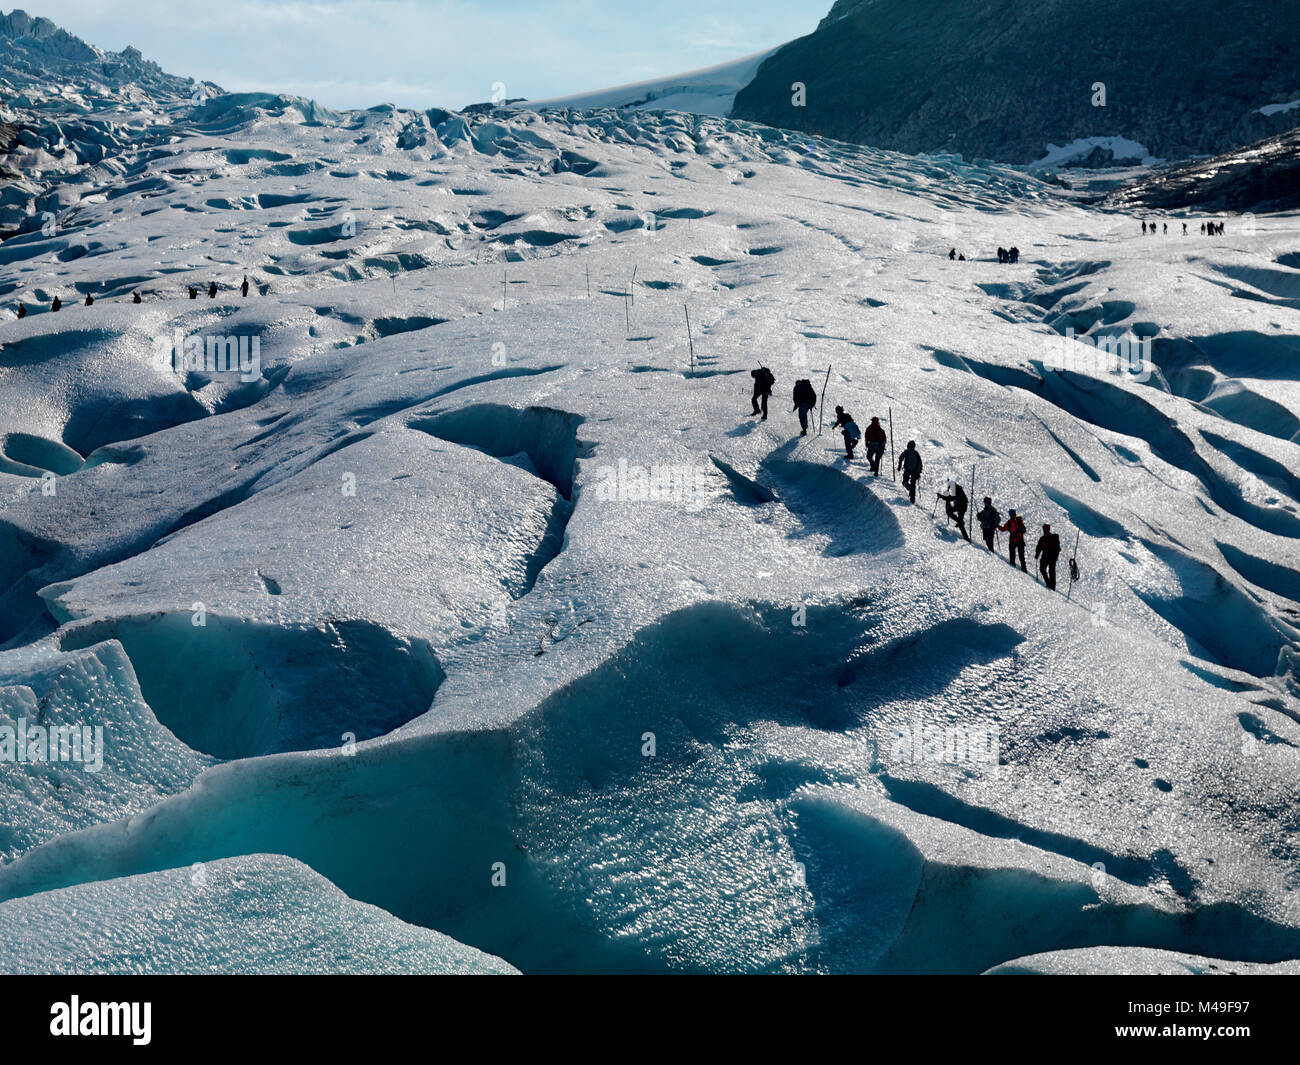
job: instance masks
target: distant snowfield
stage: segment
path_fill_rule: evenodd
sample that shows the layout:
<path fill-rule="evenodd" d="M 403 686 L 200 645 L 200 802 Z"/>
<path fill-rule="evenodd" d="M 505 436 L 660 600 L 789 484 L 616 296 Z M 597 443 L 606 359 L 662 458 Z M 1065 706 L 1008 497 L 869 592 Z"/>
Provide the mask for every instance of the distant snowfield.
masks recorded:
<path fill-rule="evenodd" d="M 319 113 L 297 101 L 250 95 L 168 107 L 175 121 L 139 152 L 147 122 L 100 164 L 64 158 L 57 226 L 0 244 L 0 292 L 34 312 L 0 324 L 0 930 L 0 971 L 280 970 L 606 972 L 907 972 L 1224 970 L 1300 958 L 1294 827 L 1300 763 L 1300 239 L 1295 215 L 1232 219 L 1216 241 L 1170 217 L 1166 238 L 1012 168 L 903 156 L 710 117 L 622 110 Z M 1057 593 L 932 517 L 936 488 L 952 478 L 1026 516 L 1032 535 L 1049 522 L 1066 543 Z M 803 376 L 836 405 L 918 443 L 927 464 L 917 505 L 818 424 L 803 438 L 786 399 Z M 19 754 L 20 726 L 103 728 L 102 769 Z M 259 342 L 255 379 L 168 359 L 174 337 Z M 1098 347 L 1129 337 L 1150 341 L 1150 373 L 1121 375 Z M 769 421 L 750 418 L 750 371 L 763 362 L 778 378 Z M 1077 537 L 1082 580 L 1065 595 Z M 997 245 L 1020 247 L 1017 266 L 996 262 Z"/>
<path fill-rule="evenodd" d="M 1050 143 L 1046 146 L 1046 154 L 1036 162 L 1030 165 L 1033 170 L 1061 166 L 1085 157 L 1097 147 L 1113 151 L 1116 160 L 1136 160 L 1145 165 L 1155 165 L 1162 161 L 1152 155 L 1142 144 L 1121 136 L 1096 136 L 1087 138 L 1078 138 L 1063 146 Z"/>
<path fill-rule="evenodd" d="M 517 103 L 515 107 L 532 110 L 586 110 L 606 108 L 625 108 L 635 110 L 675 111 L 719 117 L 729 116 L 737 94 L 753 80 L 763 61 L 778 50 L 779 46 L 732 61 L 668 77 L 648 80 L 591 92 Z"/>

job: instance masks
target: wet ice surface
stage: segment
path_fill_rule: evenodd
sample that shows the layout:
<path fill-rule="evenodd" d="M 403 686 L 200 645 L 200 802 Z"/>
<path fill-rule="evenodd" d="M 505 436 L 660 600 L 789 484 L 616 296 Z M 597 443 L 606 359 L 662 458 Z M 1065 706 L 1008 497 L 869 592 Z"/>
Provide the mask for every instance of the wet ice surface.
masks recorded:
<path fill-rule="evenodd" d="M 74 973 L 186 974 L 191 973 L 296 974 L 459 974 L 502 975 L 518 972 L 506 963 L 433 931 L 407 925 L 373 906 L 357 903 L 299 862 L 275 855 L 251 855 L 197 866 L 84 885 L 0 904 L 0 925 L 7 945 L 2 971 L 13 974 Z"/>
<path fill-rule="evenodd" d="M 1300 956 L 1294 841 L 1300 710 L 1293 660 L 1300 589 L 1296 369 L 1300 288 L 1295 218 L 1265 217 L 1220 239 L 1134 236 L 1136 221 L 1090 210 L 1014 170 L 876 152 L 708 118 L 607 112 L 465 117 L 378 110 L 305 122 L 299 109 L 216 100 L 127 176 L 101 169 L 50 251 L 0 261 L 0 282 L 33 305 L 53 291 L 146 292 L 1 325 L 0 713 L 37 713 L 61 661 L 58 713 L 106 728 L 106 770 L 5 764 L 1 899 L 54 914 L 71 887 L 111 881 L 114 901 L 160 880 L 115 880 L 263 853 L 296 858 L 352 898 L 533 971 L 982 971 L 1032 955 L 1088 949 L 1088 967 L 1144 969 L 1143 948 L 1257 964 Z M 951 478 L 1060 532 L 1069 557 L 1078 532 L 1083 579 L 1068 601 L 931 520 L 932 490 Z M 821 388 L 830 364 L 828 399 L 863 420 L 892 410 L 898 446 L 916 438 L 927 463 L 918 503 L 844 454 L 830 431 L 802 438 L 784 400 L 798 376 Z M 173 374 L 154 359 L 154 337 L 177 331 L 260 337 L 260 381 Z M 1150 381 L 1127 380 L 1082 363 L 1074 334 L 1154 336 Z M 769 422 L 748 418 L 750 370 L 762 360 L 779 378 Z M 256 294 L 189 302 L 183 287 L 248 272 Z M 236 968 L 238 951 L 215 947 L 178 957 L 176 968 Z M 47 943 L 34 968 L 77 968 L 63 941 Z M 656 501 L 640 490 L 655 471 L 681 488 Z M 267 886 L 267 908 L 292 924 L 297 905 Z M 1016 243 L 1018 266 L 973 257 Z M 961 734 L 972 749 L 954 763 L 942 743 Z"/>

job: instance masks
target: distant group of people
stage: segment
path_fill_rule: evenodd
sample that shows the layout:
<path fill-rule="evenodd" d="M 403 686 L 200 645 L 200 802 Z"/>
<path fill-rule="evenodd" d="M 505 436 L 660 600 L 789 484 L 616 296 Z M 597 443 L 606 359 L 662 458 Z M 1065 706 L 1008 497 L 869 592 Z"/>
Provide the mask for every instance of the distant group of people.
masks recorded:
<path fill-rule="evenodd" d="M 241 297 L 247 297 L 250 289 L 250 282 L 245 274 L 239 288 Z M 16 317 L 23 320 L 28 314 L 28 307 L 21 301 L 17 304 Z M 55 313 L 59 312 L 63 306 L 61 299 L 56 295 L 51 301 L 49 310 Z M 209 298 L 214 298 L 218 295 L 219 289 L 218 284 L 214 281 L 209 284 L 207 291 Z M 199 289 L 191 284 L 188 288 L 188 295 L 190 299 L 197 299 Z M 87 293 L 82 306 L 89 307 L 94 306 L 95 300 L 92 294 Z M 132 292 L 132 304 L 139 304 L 143 302 L 141 294 L 138 290 Z"/>
<path fill-rule="evenodd" d="M 985 495 L 982 509 L 974 516 L 980 526 L 984 543 L 990 552 L 996 552 L 997 533 L 1004 532 L 1008 535 L 1008 563 L 1028 573 L 1025 553 L 1027 525 L 1013 507 L 1004 522 L 991 497 Z M 831 429 L 841 431 L 847 461 L 852 462 L 858 444 L 865 442 L 867 459 L 873 476 L 879 476 L 884 453 L 888 443 L 888 435 L 878 416 L 872 418 L 865 432 L 860 430 L 853 415 L 837 404 Z M 1056 589 L 1056 565 L 1061 552 L 1061 541 L 1049 524 L 1044 524 L 1034 552 L 1043 582 L 1051 591 Z M 953 480 L 948 482 L 946 491 L 936 493 L 937 499 L 943 501 L 948 519 L 955 523 L 966 542 L 972 542 L 967 523 L 968 497 L 961 484 Z M 907 443 L 896 464 L 911 503 L 915 504 L 917 489 L 925 465 L 915 440 Z M 818 403 L 817 392 L 809 379 L 799 379 L 794 384 L 792 413 L 798 413 L 801 436 L 807 436 L 810 416 Z M 766 420 L 769 399 L 776 382 L 775 375 L 765 366 L 750 372 L 755 384 L 752 397 L 753 414 Z M 1071 578 L 1075 579 L 1077 569 L 1071 561 Z"/>
<path fill-rule="evenodd" d="M 1224 235 L 1226 223 L 1222 222 L 1209 221 L 1200 223 L 1200 235 L 1220 236 Z M 1168 222 L 1161 222 L 1158 227 L 1155 221 L 1148 222 L 1144 220 L 1141 223 L 1143 235 L 1155 235 L 1159 232 L 1162 236 L 1168 234 Z M 1183 236 L 1188 235 L 1188 222 L 1181 222 Z"/>
<path fill-rule="evenodd" d="M 1006 264 L 1011 264 L 1018 263 L 1019 254 L 1019 250 L 1016 246 L 1009 249 L 999 246 L 997 249 L 997 255 L 999 263 Z M 959 253 L 956 248 L 950 248 L 948 255 L 949 261 L 966 261 L 965 253 Z"/>

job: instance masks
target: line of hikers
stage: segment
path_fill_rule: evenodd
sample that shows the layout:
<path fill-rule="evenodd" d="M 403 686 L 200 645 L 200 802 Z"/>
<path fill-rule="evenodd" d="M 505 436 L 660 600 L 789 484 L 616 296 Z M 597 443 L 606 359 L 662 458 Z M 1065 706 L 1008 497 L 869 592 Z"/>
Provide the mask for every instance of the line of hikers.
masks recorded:
<path fill-rule="evenodd" d="M 1009 508 L 1007 520 L 1003 523 L 1001 513 L 994 507 L 992 497 L 984 496 L 984 507 L 974 516 L 980 525 L 983 540 L 988 550 L 995 553 L 997 532 L 1007 532 L 1009 549 L 1008 562 L 1014 567 L 1018 561 L 1022 572 L 1027 572 L 1025 553 L 1027 528 L 1023 519 L 1014 508 Z M 1050 524 L 1044 524 L 1035 548 L 1035 557 L 1044 583 L 1051 591 L 1056 589 L 1056 564 L 1061 552 L 1061 543 L 1058 535 L 1052 531 Z M 946 514 L 951 521 L 955 521 L 967 542 L 972 542 L 965 523 L 968 501 L 965 491 L 957 481 L 948 481 L 946 493 L 936 493 L 939 500 L 944 501 Z"/>
<path fill-rule="evenodd" d="M 990 552 L 996 552 L 995 542 L 998 532 L 1008 533 L 1009 563 L 1014 567 L 1018 560 L 1022 572 L 1027 572 L 1025 549 L 1027 528 L 1023 519 L 1012 507 L 1005 522 L 989 496 L 983 498 L 984 508 L 974 516 L 979 522 L 984 542 Z M 872 417 L 865 434 L 860 430 L 851 414 L 837 404 L 831 430 L 839 429 L 843 437 L 847 461 L 852 461 L 856 447 L 864 440 L 872 475 L 878 477 L 888 436 L 878 417 Z M 1059 536 L 1053 533 L 1049 524 L 1044 524 L 1035 548 L 1035 557 L 1044 583 L 1051 591 L 1056 589 L 1056 564 L 1061 552 Z M 925 465 L 914 441 L 910 440 L 895 464 L 911 502 L 915 505 L 917 488 Z M 966 541 L 972 542 L 966 523 L 968 497 L 960 483 L 949 480 L 946 492 L 936 493 L 937 499 L 944 501 L 947 518 L 955 522 Z M 794 385 L 792 413 L 798 413 L 802 437 L 807 435 L 811 412 L 817 407 L 818 397 L 810 379 L 798 379 Z M 750 372 L 755 384 L 752 397 L 753 415 L 767 419 L 768 401 L 776 381 L 775 375 L 765 366 Z"/>
<path fill-rule="evenodd" d="M 1201 222 L 1200 229 L 1201 235 L 1224 236 L 1225 222 Z M 1157 235 L 1157 224 L 1153 221 L 1149 223 L 1144 220 L 1141 222 L 1143 235 Z M 1163 221 L 1160 225 L 1160 233 L 1165 236 L 1168 232 L 1168 223 Z M 1182 235 L 1188 235 L 1188 222 L 1182 221 Z"/>
<path fill-rule="evenodd" d="M 245 274 L 239 289 L 241 297 L 248 297 L 250 282 Z M 27 316 L 28 310 L 25 304 L 20 301 L 17 305 L 16 312 L 16 317 L 21 320 Z M 61 299 L 56 295 L 52 300 L 50 306 L 50 312 L 59 312 L 63 306 Z M 216 298 L 219 291 L 218 284 L 214 281 L 209 284 L 207 292 L 209 298 Z M 187 289 L 189 299 L 193 300 L 198 298 L 199 289 L 191 284 Z M 92 294 L 87 293 L 83 302 L 83 306 L 89 307 L 94 305 L 95 300 Z M 140 291 L 132 291 L 132 304 L 139 304 L 143 302 Z"/>

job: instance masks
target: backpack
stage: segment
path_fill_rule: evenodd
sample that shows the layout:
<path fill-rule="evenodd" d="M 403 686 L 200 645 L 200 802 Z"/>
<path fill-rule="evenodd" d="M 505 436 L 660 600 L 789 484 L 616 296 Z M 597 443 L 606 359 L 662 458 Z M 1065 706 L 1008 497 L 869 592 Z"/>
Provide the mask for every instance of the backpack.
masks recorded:
<path fill-rule="evenodd" d="M 816 406 L 817 402 L 816 392 L 808 379 L 799 379 L 794 386 L 793 398 L 796 405 Z"/>
<path fill-rule="evenodd" d="M 860 440 L 861 436 L 861 432 L 855 422 L 849 420 L 844 423 L 843 430 L 846 435 L 855 441 Z"/>
<path fill-rule="evenodd" d="M 751 372 L 760 390 L 766 392 L 770 392 L 775 383 L 775 378 L 771 371 L 765 367 L 760 367 L 759 369 Z"/>
<path fill-rule="evenodd" d="M 923 468 L 923 463 L 919 452 L 914 449 L 904 452 L 901 461 L 903 462 L 905 471 L 919 477 Z"/>

